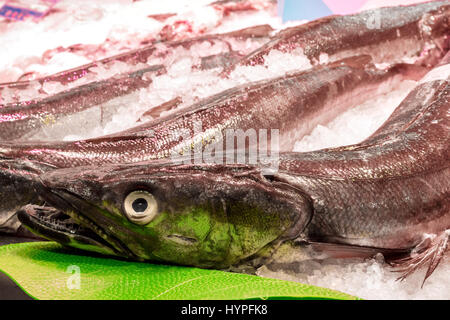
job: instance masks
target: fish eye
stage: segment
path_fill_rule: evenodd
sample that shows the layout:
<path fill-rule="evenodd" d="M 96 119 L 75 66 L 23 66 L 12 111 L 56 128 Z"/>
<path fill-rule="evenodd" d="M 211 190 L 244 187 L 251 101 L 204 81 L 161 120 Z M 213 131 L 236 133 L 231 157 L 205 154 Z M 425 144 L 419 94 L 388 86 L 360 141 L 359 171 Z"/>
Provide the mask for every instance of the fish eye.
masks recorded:
<path fill-rule="evenodd" d="M 136 224 L 143 225 L 147 224 L 154 218 L 157 213 L 158 209 L 156 200 L 152 194 L 146 191 L 141 190 L 137 191 L 134 191 L 128 194 L 125 199 L 123 204 L 126 217 L 132 222 Z"/>

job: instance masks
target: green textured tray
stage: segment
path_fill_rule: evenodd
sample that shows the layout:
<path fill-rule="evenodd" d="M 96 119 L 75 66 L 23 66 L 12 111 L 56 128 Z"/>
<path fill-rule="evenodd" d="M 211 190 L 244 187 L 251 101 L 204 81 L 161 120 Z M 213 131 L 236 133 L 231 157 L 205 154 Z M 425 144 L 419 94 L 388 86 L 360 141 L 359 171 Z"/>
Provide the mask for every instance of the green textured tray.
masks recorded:
<path fill-rule="evenodd" d="M 342 299 L 349 300 L 358 298 L 336 291 L 292 282 L 213 270 L 123 261 L 109 258 L 78 255 L 64 249 L 58 244 L 51 242 L 37 242 L 31 243 L 12 244 L 0 247 L 0 269 L 12 279 L 26 292 L 35 299 L 140 299 L 189 300 L 209 299 L 213 300 L 230 299 Z M 79 269 L 79 289 L 69 289 L 69 285 L 78 284 L 72 281 L 75 276 L 69 271 Z"/>

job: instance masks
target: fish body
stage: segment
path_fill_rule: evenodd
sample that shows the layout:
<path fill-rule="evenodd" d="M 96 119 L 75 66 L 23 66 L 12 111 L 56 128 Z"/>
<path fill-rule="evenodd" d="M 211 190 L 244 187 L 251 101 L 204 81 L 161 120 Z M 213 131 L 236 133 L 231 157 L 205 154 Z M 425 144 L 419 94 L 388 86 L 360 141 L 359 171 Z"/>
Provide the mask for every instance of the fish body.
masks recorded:
<path fill-rule="evenodd" d="M 55 167 L 37 163 L 32 163 L 28 161 L 11 160 L 0 161 L 0 182 L 1 180 L 0 196 L 3 200 L 0 204 L 0 229 L 0 233 L 12 233 L 17 236 L 26 236 L 31 237 L 32 235 L 21 227 L 21 223 L 17 219 L 16 215 L 9 213 L 20 208 L 22 203 L 44 204 L 37 194 L 33 190 L 39 185 L 38 180 L 39 175 Z"/>
<path fill-rule="evenodd" d="M 352 107 L 389 91 L 392 86 L 410 77 L 403 72 L 404 68 L 379 69 L 370 63 L 370 57 L 364 56 L 319 67 L 311 71 L 294 73 L 274 79 L 266 80 L 233 88 L 203 100 L 187 108 L 123 132 L 104 137 L 74 142 L 25 143 L 15 144 L 5 142 L 0 145 L 0 157 L 7 159 L 26 159 L 60 167 L 69 167 L 94 164 L 139 162 L 152 159 L 167 158 L 177 155 L 190 154 L 198 148 L 204 148 L 217 142 L 220 137 L 225 137 L 228 129 L 254 130 L 275 128 L 280 130 L 281 140 L 286 142 L 280 148 L 281 152 L 291 150 L 294 142 L 312 130 L 316 125 L 327 122 L 340 113 Z M 201 124 L 201 129 L 196 128 L 196 124 Z"/>
<path fill-rule="evenodd" d="M 85 130 L 98 127 L 109 120 L 116 111 L 129 99 L 138 99 L 139 90 L 148 87 L 170 68 L 180 50 L 185 52 L 195 46 L 216 47 L 215 52 L 220 48 L 221 53 L 199 57 L 198 68 L 202 70 L 225 67 L 238 61 L 246 53 L 245 49 L 241 48 L 244 52 L 237 52 L 229 42 L 239 43 L 248 40 L 258 43 L 270 32 L 271 28 L 267 26 L 257 26 L 225 34 L 205 36 L 181 41 L 161 43 L 139 51 L 139 55 L 135 52 L 100 61 L 58 74 L 30 82 L 23 81 L 3 86 L 4 90 L 20 96 L 21 91 L 26 92 L 25 97 L 29 95 L 28 90 L 35 90 L 35 95 L 39 97 L 30 100 L 12 101 L 0 106 L 0 138 L 4 141 L 47 140 L 49 136 L 59 136 L 51 133 L 66 125 L 68 118 L 72 127 L 77 127 L 73 116 L 83 115 L 83 121 L 78 125 Z M 66 89 L 49 96 L 41 94 L 52 84 Z M 94 70 L 100 73 L 117 73 L 104 80 L 95 80 Z M 149 65 L 153 61 L 161 61 L 161 64 Z M 79 80 L 81 84 L 74 87 L 75 80 Z M 76 129 L 65 130 L 67 136 L 70 130 L 77 133 Z M 128 61 L 129 57 L 137 60 Z M 124 60 L 129 64 L 124 67 Z"/>
<path fill-rule="evenodd" d="M 68 188 L 66 185 L 62 186 L 56 183 L 58 191 L 56 197 L 52 191 L 54 179 L 63 179 L 55 172 L 54 178 L 46 178 L 46 185 L 44 193 L 49 192 L 49 203 L 69 214 L 80 225 L 85 226 L 83 240 L 73 238 L 64 231 L 64 241 L 60 237 L 62 232 L 54 232 L 53 227 L 48 225 L 40 226 L 40 218 L 33 215 L 33 208 L 29 212 L 23 211 L 20 215 L 23 223 L 41 235 L 58 240 L 70 246 L 82 247 L 87 249 L 102 248 L 96 250 L 106 253 L 119 255 L 139 259 L 146 259 L 207 267 L 225 267 L 235 264 L 256 254 L 269 245 L 277 241 L 291 240 L 305 235 L 306 229 L 311 240 L 315 234 L 319 239 L 321 234 L 314 230 L 314 225 L 321 225 L 319 215 L 314 217 L 316 205 L 306 191 L 298 193 L 302 188 L 301 172 L 292 172 L 296 184 L 290 184 L 285 182 L 286 177 L 280 176 L 280 181 L 273 181 L 260 174 L 255 174 L 258 170 L 253 168 L 223 169 L 209 174 L 209 186 L 207 190 L 217 189 L 219 193 L 202 193 L 203 187 L 202 178 L 205 174 L 203 169 L 198 172 L 198 168 L 194 166 L 189 168 L 182 174 L 176 169 L 164 175 L 165 171 L 161 167 L 148 172 L 148 179 L 140 180 L 137 184 L 132 180 L 137 178 L 130 173 L 130 180 L 126 181 L 122 179 L 125 174 L 121 176 L 121 180 L 111 180 L 111 185 L 101 189 L 100 193 L 111 187 L 109 200 L 104 203 L 92 205 L 97 199 L 101 199 L 100 194 L 94 192 L 85 185 L 79 189 L 71 189 L 73 194 L 68 196 L 64 190 Z M 276 127 L 278 118 L 283 133 L 299 130 L 294 121 L 299 115 L 306 116 L 311 126 L 328 117 L 332 118 L 333 114 L 329 109 L 325 112 L 327 108 L 323 108 L 326 102 L 341 97 L 344 102 L 342 92 L 353 92 L 352 97 L 367 99 L 367 96 L 358 94 L 358 88 L 364 91 L 363 87 L 369 83 L 374 84 L 375 91 L 368 89 L 369 94 L 376 91 L 384 81 L 393 78 L 383 76 L 379 79 L 385 79 L 380 82 L 375 78 L 359 75 L 359 85 L 345 77 L 345 81 L 337 82 L 332 81 L 331 85 L 326 83 L 330 78 L 330 73 L 321 81 L 316 81 L 317 72 L 324 70 L 319 67 L 308 80 L 311 86 L 306 92 L 309 92 L 308 100 L 293 100 L 302 102 L 307 101 L 304 105 L 308 106 L 305 111 L 294 109 L 295 113 L 286 113 L 287 121 L 285 118 L 279 119 L 279 115 L 284 113 L 280 112 L 275 115 L 269 113 L 264 115 L 268 120 L 276 122 L 263 122 L 255 121 L 251 116 L 261 115 L 261 110 L 249 108 L 244 104 L 239 104 L 242 100 L 242 96 L 248 98 L 246 100 L 273 107 L 273 104 L 266 102 L 275 99 L 276 95 L 263 95 L 270 92 L 266 86 L 258 87 L 252 87 L 249 94 L 242 90 L 245 86 L 238 89 L 233 89 L 235 100 L 231 99 L 227 102 L 217 104 L 223 106 L 230 107 L 234 114 L 236 110 L 245 110 L 249 116 L 243 116 L 236 118 L 236 122 L 227 122 L 229 113 L 222 114 L 218 112 L 208 114 L 208 108 L 212 106 L 217 107 L 216 99 L 221 96 L 215 96 L 208 100 L 204 106 L 197 105 L 187 111 L 188 118 L 175 114 L 163 119 L 166 121 L 174 121 L 175 127 L 168 126 L 167 123 L 159 122 L 159 127 L 151 127 L 143 126 L 129 132 L 125 138 L 117 136 L 109 137 L 105 140 L 90 140 L 71 144 L 72 149 L 63 149 L 68 145 L 34 145 L 22 146 L 16 149 L 7 144 L 1 146 L 2 157 L 6 159 L 10 158 L 28 159 L 58 167 L 67 167 L 88 164 L 97 164 L 144 161 L 167 157 L 171 154 L 167 150 L 178 152 L 187 146 L 180 145 L 179 141 L 167 136 L 169 132 L 179 128 L 186 128 L 186 124 L 192 124 L 192 120 L 200 120 L 205 125 L 204 119 L 211 130 L 208 134 L 222 130 L 226 127 L 243 128 L 253 128 L 257 125 L 263 128 L 271 128 Z M 208 221 L 203 230 L 209 230 L 208 226 L 222 226 L 220 230 L 212 234 L 214 238 L 208 238 L 207 234 L 202 235 L 208 240 L 205 247 L 192 247 L 188 250 L 184 250 L 187 244 L 203 244 L 195 234 L 183 235 L 181 229 L 167 229 L 170 224 L 156 225 L 159 231 L 155 232 L 152 226 L 144 232 L 139 228 L 129 223 L 130 219 L 121 213 L 126 196 L 137 190 L 147 183 L 151 185 L 151 189 L 143 190 L 151 194 L 162 186 L 170 185 L 157 194 L 161 195 L 174 187 L 179 187 L 184 178 L 195 174 L 199 180 L 189 180 L 186 185 L 193 185 L 177 197 L 184 200 L 179 202 L 177 206 L 172 206 L 170 201 L 167 197 L 164 205 L 165 211 L 171 215 L 184 208 L 189 208 L 183 211 L 182 219 L 186 218 L 192 210 L 199 213 L 198 219 Z M 269 222 L 260 227 L 255 228 L 256 232 L 252 231 L 250 226 L 256 224 L 252 219 L 248 220 L 249 224 L 243 229 L 240 224 L 245 223 L 240 220 L 238 212 L 244 212 L 250 216 L 255 213 L 259 216 L 264 216 L 264 197 L 277 205 L 268 211 Z M 227 190 L 232 190 L 238 186 L 247 184 L 253 186 L 243 193 L 236 193 L 227 199 Z M 289 96 L 294 92 L 303 92 L 299 90 L 292 90 L 286 89 L 286 84 L 292 86 L 292 82 L 276 87 L 272 87 L 272 93 L 280 94 L 281 88 Z M 198 139 L 190 140 L 187 151 L 194 145 L 203 145 L 203 141 L 211 141 L 203 135 L 193 135 Z M 95 221 L 91 221 L 86 224 L 85 216 L 79 212 L 91 211 L 95 208 Z M 254 196 L 245 197 L 257 185 L 263 188 Z M 217 130 L 217 123 L 210 119 L 219 119 L 227 124 L 223 127 Z M 86 176 L 78 177 L 70 181 L 72 185 L 77 188 L 77 180 L 86 180 Z M 337 112 L 343 110 L 345 104 L 338 103 L 338 108 L 333 104 L 333 110 Z M 147 130 L 156 128 L 156 138 L 147 134 Z M 391 72 L 395 69 L 380 70 L 379 68 L 368 68 L 376 72 Z M 96 237 L 92 242 L 92 228 L 101 235 Z M 107 211 L 113 211 L 113 215 L 102 217 L 101 213 Z M 188 201 L 189 196 L 196 200 L 200 199 L 199 205 Z M 284 168 L 288 168 L 289 159 L 287 159 L 281 167 L 281 173 Z M 224 233 L 224 231 L 227 235 L 222 243 L 218 237 Z M 289 143 L 299 136 L 289 138 L 282 141 L 288 141 L 287 148 Z M 311 129 L 305 127 L 299 131 L 303 134 Z M 233 220 L 228 221 L 228 212 L 232 212 Z M 110 230 L 103 230 L 103 225 L 111 225 Z M 121 185 L 123 189 L 118 191 L 114 189 L 116 185 Z M 87 180 L 98 176 L 91 172 Z M 159 251 L 155 255 L 155 243 L 158 243 Z M 113 171 L 122 171 L 117 167 L 107 169 Z M 199 252 L 198 259 L 193 257 L 193 252 Z M 283 212 L 279 220 L 275 212 Z M 253 100 L 252 92 L 257 93 L 257 99 Z M 319 100 L 319 109 L 309 108 L 315 106 Z M 225 172 L 227 173 L 226 179 L 219 179 Z M 278 80 L 290 80 L 291 75 Z M 354 100 L 348 101 L 348 105 L 356 104 Z M 405 249 L 409 244 L 413 245 L 412 241 L 401 247 Z M 145 148 L 153 143 L 156 148 Z M 166 240 L 170 241 L 173 245 L 166 246 Z M 198 117 L 198 111 L 207 117 Z M 37 190 L 42 187 L 38 184 L 33 188 Z M 85 198 L 89 198 L 90 204 L 86 205 Z M 354 188 L 353 191 L 364 190 L 364 188 Z M 309 189 L 310 194 L 314 194 L 315 189 Z M 223 184 L 212 183 L 216 179 Z M 233 208 L 232 202 L 240 203 Z M 350 66 L 345 64 L 339 67 L 345 68 Z M 183 201 L 191 206 L 184 207 Z M 295 212 L 296 218 L 292 217 L 291 212 Z M 63 173 L 69 175 L 72 169 Z M 105 176 L 99 177 L 98 181 L 107 177 Z M 202 250 L 210 250 L 207 255 Z M 309 72 L 297 74 L 304 76 Z M 168 230 L 172 233 L 164 233 L 164 230 Z M 158 125 L 158 120 L 151 124 Z M 248 241 L 242 246 L 241 241 Z M 194 129 L 190 129 L 189 133 L 193 133 Z M 218 118 L 209 117 L 213 114 Z M 261 207 L 255 204 L 261 202 Z M 263 234 L 271 235 L 266 238 Z M 278 82 L 271 82 L 272 86 Z M 214 133 L 209 137 L 216 137 Z M 86 190 L 81 197 L 82 190 Z M 244 199 L 239 202 L 240 196 Z M 254 110 L 254 115 L 249 111 Z M 216 246 L 219 241 L 221 246 Z M 331 65 L 337 67 L 337 63 Z M 221 220 L 221 224 L 215 222 Z M 215 248 L 221 248 L 218 252 Z M 138 238 L 144 234 L 142 239 Z M 174 251 L 179 253 L 173 255 Z M 142 173 L 143 168 L 139 167 Z M 324 207 L 329 208 L 330 204 Z M 133 184 L 129 188 L 129 183 Z M 192 191 L 194 187 L 198 189 Z M 347 190 L 352 190 L 349 186 Z M 152 239 L 149 244 L 148 239 Z M 85 243 L 80 246 L 80 242 Z M 344 72 L 348 75 L 349 71 Z M 293 88 L 302 89 L 294 86 Z M 318 229 L 324 230 L 319 226 Z M 369 70 L 363 68 L 366 72 Z M 173 222 L 177 224 L 178 220 Z M 281 192 L 278 188 L 282 188 Z"/>
<path fill-rule="evenodd" d="M 230 67 L 224 74 L 229 74 L 239 66 L 247 66 L 264 65 L 268 55 L 275 50 L 287 53 L 294 53 L 299 50 L 309 59 L 312 65 L 316 65 L 325 61 L 335 61 L 359 54 L 370 54 L 374 62 L 379 64 L 418 61 L 425 64 L 442 57 L 424 53 L 449 48 L 449 31 L 450 27 L 449 16 L 450 5 L 448 1 L 434 1 L 408 6 L 403 6 L 373 9 L 352 15 L 324 17 L 302 25 L 289 28 L 281 31 L 259 49 L 251 53 L 238 64 Z"/>
<path fill-rule="evenodd" d="M 450 82 L 449 55 L 446 56 L 447 64 L 439 67 L 412 91 L 381 128 L 365 141 L 356 145 L 301 154 L 284 154 L 280 161 L 280 170 L 275 179 L 296 187 L 309 198 L 314 212 L 312 219 L 299 238 L 315 242 L 374 248 L 387 254 L 397 251 L 410 252 L 410 256 L 394 263 L 403 271 L 402 279 L 424 265 L 429 264 L 425 280 L 431 275 L 445 254 L 450 236 Z"/>
<path fill-rule="evenodd" d="M 231 46 L 228 42 L 234 39 L 239 40 L 256 39 L 268 39 L 273 29 L 268 25 L 257 25 L 259 26 L 250 27 L 222 34 L 215 34 L 200 36 L 174 41 L 157 41 L 146 46 L 102 59 L 85 65 L 60 72 L 33 80 L 27 80 L 0 84 L 0 90 L 21 88 L 37 84 L 42 85 L 48 82 L 57 82 L 63 85 L 67 85 L 80 79 L 92 75 L 96 67 L 101 67 L 108 68 L 113 67 L 115 62 L 125 63 L 131 66 L 139 65 L 139 63 L 146 63 L 152 59 L 156 59 L 162 55 L 169 53 L 163 52 L 158 48 L 162 45 L 166 45 L 168 49 L 175 49 L 181 45 L 185 48 L 189 48 L 194 45 L 203 42 L 208 42 L 212 45 L 223 43 L 230 48 Z"/>
<path fill-rule="evenodd" d="M 0 108 L 0 140 L 5 141 L 26 140 L 44 128 L 49 127 L 57 123 L 60 118 L 79 113 L 93 107 L 107 103 L 115 98 L 130 94 L 142 88 L 149 86 L 152 81 L 150 75 L 156 75 L 164 72 L 164 67 L 158 64 L 157 66 L 149 67 L 127 74 L 113 77 L 107 80 L 98 81 L 67 90 L 49 97 L 34 102 L 28 101 L 24 103 L 10 104 Z"/>
<path fill-rule="evenodd" d="M 72 142 L 25 143 L 17 144 L 5 142 L 0 145 L 0 158 L 7 160 L 30 161 L 54 168 L 61 168 L 88 165 L 101 165 L 116 163 L 131 163 L 159 159 L 169 159 L 174 163 L 179 163 L 199 154 L 201 158 L 209 156 L 224 149 L 235 150 L 237 146 L 227 146 L 227 136 L 245 139 L 245 133 L 260 130 L 279 129 L 279 141 L 285 141 L 279 147 L 279 151 L 290 151 L 297 140 L 311 131 L 316 125 L 330 121 L 338 114 L 352 107 L 389 91 L 392 86 L 411 76 L 409 72 L 403 72 L 411 68 L 421 74 L 414 66 L 404 66 L 385 69 L 379 69 L 370 63 L 370 57 L 364 56 L 317 67 L 313 70 L 291 74 L 286 76 L 245 85 L 231 89 L 206 99 L 192 106 L 121 133 L 94 139 Z M 10 217 L 15 215 L 17 206 L 27 204 L 11 201 L 6 204 L 11 210 L 4 209 L 2 215 L 11 222 Z M 32 193 L 32 182 L 29 187 L 22 185 L 17 189 L 27 193 Z M 11 179 L 3 181 L 1 188 L 11 188 Z M 271 144 L 271 132 L 267 136 L 267 145 Z"/>
<path fill-rule="evenodd" d="M 434 64 L 449 47 L 449 4 L 443 1 L 404 7 L 378 9 L 350 16 L 334 16 L 321 19 L 308 24 L 283 30 L 266 44 L 237 63 L 240 57 L 232 53 L 203 59 L 202 68 L 215 67 L 218 63 L 223 66 L 230 65 L 227 74 L 237 66 L 248 66 L 263 65 L 268 54 L 274 50 L 293 53 L 299 48 L 313 65 L 320 64 L 362 54 L 370 54 L 374 63 L 391 65 L 398 62 L 409 62 L 414 61 L 417 65 L 421 64 L 429 66 Z M 41 101 L 23 101 L 9 111 L 8 108 L 3 109 L 3 139 L 16 139 L 29 136 L 39 128 L 51 127 L 64 113 L 57 110 L 71 110 L 72 114 L 91 105 L 94 100 L 108 100 L 108 88 L 118 87 L 119 91 L 127 91 L 134 87 L 134 82 L 139 82 L 138 86 L 144 86 L 145 81 L 132 77 L 133 81 L 127 79 L 111 83 L 104 88 L 105 95 L 90 90 L 92 88 L 103 89 L 98 83 L 82 86 L 78 90 L 72 91 Z M 87 79 L 93 69 L 118 63 L 126 63 L 132 65 L 146 63 L 153 58 L 159 58 L 166 53 L 158 49 L 161 42 L 146 47 L 105 59 L 32 82 L 20 82 L 4 86 L 11 90 L 20 90 L 34 85 L 38 87 L 47 82 L 55 81 L 64 85 L 77 80 Z M 220 35 L 209 35 L 197 38 L 165 43 L 164 45 L 168 51 L 181 47 L 188 48 L 202 41 L 208 41 L 214 44 L 222 42 L 226 44 L 229 39 L 241 39 L 258 38 L 267 39 L 272 30 L 269 26 L 258 26 Z M 52 107 L 62 104 L 56 111 L 39 112 L 45 107 L 49 100 Z M 380 26 L 375 28 L 368 23 L 372 17 L 380 17 Z M 63 95 L 71 95 L 75 97 L 65 103 L 57 100 Z M 95 99 L 86 98 L 82 103 L 80 96 L 86 94 L 87 89 Z M 129 87 L 125 82 L 133 82 Z"/>
<path fill-rule="evenodd" d="M 239 19 L 240 13 L 259 10 L 272 11 L 276 5 L 275 1 L 257 0 L 249 0 L 223 4 L 209 4 L 205 6 L 194 5 L 196 13 L 192 16 L 192 12 L 179 12 L 155 15 L 148 15 L 148 24 L 156 26 L 144 34 L 130 36 L 126 39 L 122 37 L 109 37 L 103 42 L 95 44 L 79 43 L 74 44 L 67 38 L 62 46 L 54 47 L 44 52 L 40 58 L 43 68 L 47 61 L 54 59 L 56 54 L 66 52 L 75 54 L 93 62 L 95 66 L 99 60 L 104 62 L 119 61 L 127 62 L 136 64 L 140 58 L 144 58 L 144 64 L 147 59 L 145 59 L 146 52 L 152 44 L 163 42 L 184 40 L 188 38 L 199 37 L 212 34 L 216 28 L 228 20 Z M 82 67 L 58 73 L 61 80 L 70 81 L 87 76 Z M 25 73 L 17 79 L 11 78 L 6 74 L 6 80 L 11 81 L 25 79 L 35 79 L 40 72 L 31 71 Z M 92 18 L 96 20 L 89 23 L 102 21 L 102 8 L 94 8 L 94 12 L 100 16 L 83 17 L 88 20 Z M 195 19 L 199 11 L 210 18 L 206 24 L 204 19 Z M 7 20 L 2 23 L 2 33 L 7 29 Z M 26 68 L 28 63 L 24 61 L 25 65 L 21 64 L 19 68 Z M 76 8 L 72 8 L 64 14 L 70 14 Z M 49 76 L 57 81 L 58 77 Z M 154 19 L 160 22 L 151 21 Z M 144 10 L 150 9 L 146 7 Z"/>
<path fill-rule="evenodd" d="M 174 165 L 164 160 L 139 163 L 61 169 L 44 174 L 39 191 L 47 203 L 69 216 L 69 220 L 58 229 L 33 207 L 27 207 L 19 212 L 19 218 L 26 227 L 40 235 L 69 246 L 135 259 L 167 262 L 207 268 L 224 268 L 263 256 L 277 257 L 277 251 L 283 244 L 304 241 L 371 249 L 375 251 L 413 253 L 406 261 L 405 276 L 429 261 L 428 277 L 437 266 L 445 253 L 450 235 L 450 188 L 449 147 L 450 75 L 449 63 L 438 67 L 413 90 L 381 128 L 365 141 L 355 145 L 304 153 L 280 153 L 279 172 L 267 175 L 258 166 L 205 164 L 197 165 Z M 72 224 L 80 226 L 79 232 Z"/>
<path fill-rule="evenodd" d="M 371 136 L 360 144 L 306 153 L 285 153 L 280 160 L 280 172 L 278 177 L 299 188 L 311 197 L 316 213 L 308 228 L 308 238 L 332 239 L 336 242 L 386 248 L 407 248 L 418 244 L 425 233 L 435 234 L 450 227 L 450 167 L 450 116 L 450 67 L 448 54 L 446 58 L 447 63 L 437 67 L 415 88 L 397 108 L 388 120 Z M 347 226 L 340 223 L 347 219 L 353 223 Z M 353 197 L 356 193 L 361 196 Z"/>

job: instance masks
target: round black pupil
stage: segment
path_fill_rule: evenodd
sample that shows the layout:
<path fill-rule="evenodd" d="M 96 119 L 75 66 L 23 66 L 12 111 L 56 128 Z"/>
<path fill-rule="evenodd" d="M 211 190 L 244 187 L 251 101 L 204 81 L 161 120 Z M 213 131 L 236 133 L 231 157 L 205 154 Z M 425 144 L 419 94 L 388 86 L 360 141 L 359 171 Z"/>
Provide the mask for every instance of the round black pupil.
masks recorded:
<path fill-rule="evenodd" d="M 134 200 L 132 204 L 132 207 L 135 212 L 143 212 L 147 209 L 148 205 L 147 200 L 143 199 L 144 198 L 139 198 L 135 200 Z"/>

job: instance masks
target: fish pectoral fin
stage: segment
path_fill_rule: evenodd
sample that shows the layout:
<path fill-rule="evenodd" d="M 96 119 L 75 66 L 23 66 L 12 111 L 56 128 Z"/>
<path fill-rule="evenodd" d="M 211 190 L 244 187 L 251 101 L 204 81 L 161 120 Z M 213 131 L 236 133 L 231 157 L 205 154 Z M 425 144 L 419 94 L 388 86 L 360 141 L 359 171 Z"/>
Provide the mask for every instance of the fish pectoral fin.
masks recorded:
<path fill-rule="evenodd" d="M 395 266 L 396 272 L 401 272 L 403 275 L 396 280 L 402 281 L 417 270 L 424 266 L 428 263 L 428 267 L 422 284 L 422 288 L 425 282 L 431 275 L 442 260 L 449 246 L 450 232 L 450 228 L 432 238 L 428 238 L 417 245 L 415 249 L 413 249 L 408 257 L 397 260 L 391 261 L 391 265 Z"/>

